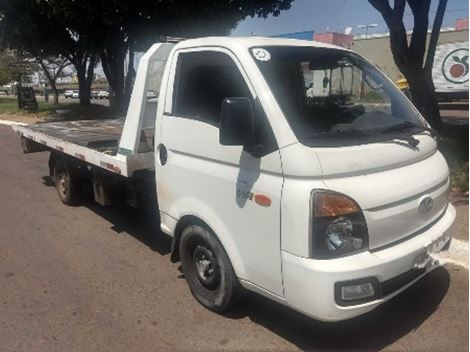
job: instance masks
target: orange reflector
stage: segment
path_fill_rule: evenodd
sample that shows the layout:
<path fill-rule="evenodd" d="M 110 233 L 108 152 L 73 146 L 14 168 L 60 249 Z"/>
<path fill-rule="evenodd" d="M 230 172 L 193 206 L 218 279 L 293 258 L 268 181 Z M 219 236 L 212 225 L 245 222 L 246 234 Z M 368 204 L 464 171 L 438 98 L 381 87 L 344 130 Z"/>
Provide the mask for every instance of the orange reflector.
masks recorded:
<path fill-rule="evenodd" d="M 258 194 L 254 196 L 254 199 L 257 204 L 264 207 L 270 207 L 272 202 L 270 198 L 264 195 L 263 195 Z"/>
<path fill-rule="evenodd" d="M 314 194 L 314 217 L 329 217 L 342 215 L 356 212 L 360 210 L 357 204 L 351 199 L 345 196 L 338 194 L 326 192 L 319 192 Z"/>

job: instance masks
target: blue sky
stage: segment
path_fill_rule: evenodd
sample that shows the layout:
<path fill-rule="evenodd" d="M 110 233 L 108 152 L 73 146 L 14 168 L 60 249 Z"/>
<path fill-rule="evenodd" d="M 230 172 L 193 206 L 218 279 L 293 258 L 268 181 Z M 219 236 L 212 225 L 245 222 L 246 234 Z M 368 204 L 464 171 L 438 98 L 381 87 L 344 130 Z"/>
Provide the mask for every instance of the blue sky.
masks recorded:
<path fill-rule="evenodd" d="M 270 16 L 266 19 L 252 18 L 248 18 L 241 22 L 231 35 L 241 35 L 241 36 L 253 34 L 258 35 L 268 35 L 309 30 L 313 30 L 318 33 L 328 31 L 333 31 L 344 32 L 345 27 L 352 27 L 355 34 L 363 33 L 356 25 L 363 24 L 377 23 L 379 25 L 369 32 L 386 32 L 386 26 L 380 14 L 369 4 L 367 0 L 295 0 L 289 10 L 283 12 L 277 17 Z M 447 9 L 444 20 L 443 27 L 454 27 L 456 18 L 468 17 L 468 0 L 448 0 Z M 409 30 L 413 27 L 413 19 L 408 7 L 405 16 L 405 24 Z M 433 19 L 437 5 L 437 0 L 432 0 L 431 19 Z"/>

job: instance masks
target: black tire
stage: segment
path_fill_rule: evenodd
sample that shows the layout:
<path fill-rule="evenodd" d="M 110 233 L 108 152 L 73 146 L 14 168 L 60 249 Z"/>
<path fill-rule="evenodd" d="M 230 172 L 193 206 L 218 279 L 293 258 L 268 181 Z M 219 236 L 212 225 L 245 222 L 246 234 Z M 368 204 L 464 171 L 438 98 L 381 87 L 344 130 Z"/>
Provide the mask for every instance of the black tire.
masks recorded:
<path fill-rule="evenodd" d="M 201 304 L 210 310 L 219 313 L 227 310 L 239 302 L 243 295 L 243 290 L 236 276 L 227 254 L 215 235 L 206 229 L 198 225 L 193 225 L 186 228 L 181 235 L 179 250 L 183 271 L 192 294 Z"/>
<path fill-rule="evenodd" d="M 63 166 L 61 162 L 57 161 L 54 167 L 53 174 L 54 175 L 53 180 L 55 184 L 59 198 L 64 204 L 69 205 L 74 205 L 78 204 L 80 196 L 80 185 L 78 181 L 72 179 Z"/>

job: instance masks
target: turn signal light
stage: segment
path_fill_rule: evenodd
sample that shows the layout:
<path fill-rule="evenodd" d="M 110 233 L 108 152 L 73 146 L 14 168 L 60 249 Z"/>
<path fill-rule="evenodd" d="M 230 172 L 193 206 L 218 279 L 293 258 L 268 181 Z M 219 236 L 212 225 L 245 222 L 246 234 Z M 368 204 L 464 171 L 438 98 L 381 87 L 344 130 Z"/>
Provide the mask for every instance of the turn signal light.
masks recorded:
<path fill-rule="evenodd" d="M 314 217 L 334 217 L 354 213 L 360 211 L 358 205 L 351 199 L 343 195 L 338 194 L 329 192 L 319 192 L 314 194 Z"/>

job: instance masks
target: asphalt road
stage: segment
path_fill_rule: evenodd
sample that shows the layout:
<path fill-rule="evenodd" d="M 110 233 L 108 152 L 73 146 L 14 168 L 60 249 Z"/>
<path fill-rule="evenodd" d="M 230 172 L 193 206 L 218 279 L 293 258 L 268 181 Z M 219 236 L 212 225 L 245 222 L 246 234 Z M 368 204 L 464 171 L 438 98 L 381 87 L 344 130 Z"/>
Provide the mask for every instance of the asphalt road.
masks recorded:
<path fill-rule="evenodd" d="M 0 127 L 0 351 L 175 351 L 262 350 L 266 351 L 321 350 L 457 351 L 468 351 L 468 271 L 454 265 L 438 269 L 399 296 L 367 315 L 347 322 L 328 324 L 315 321 L 257 295 L 249 295 L 243 303 L 229 314 L 222 316 L 207 311 L 192 298 L 178 265 L 169 262 L 169 240 L 144 228 L 137 216 L 127 209 L 114 207 L 106 208 L 93 204 L 77 207 L 62 206 L 48 179 L 47 153 L 25 155 L 21 153 L 17 137 L 6 125 Z"/>

